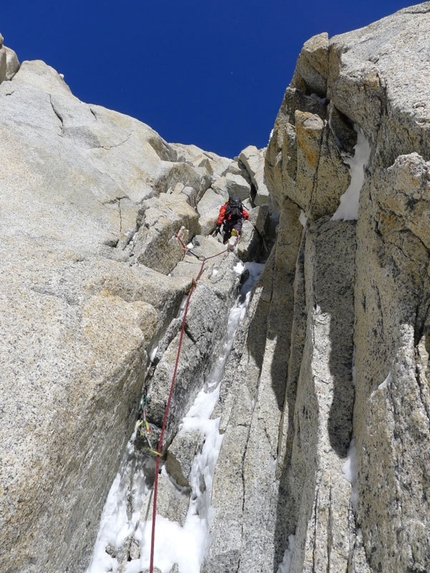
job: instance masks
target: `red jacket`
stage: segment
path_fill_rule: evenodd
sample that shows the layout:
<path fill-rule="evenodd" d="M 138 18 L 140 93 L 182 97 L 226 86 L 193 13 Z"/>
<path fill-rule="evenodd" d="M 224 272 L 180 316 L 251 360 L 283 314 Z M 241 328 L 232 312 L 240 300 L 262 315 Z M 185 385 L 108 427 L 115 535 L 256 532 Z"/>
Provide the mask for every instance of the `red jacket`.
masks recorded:
<path fill-rule="evenodd" d="M 225 219 L 225 214 L 227 207 L 227 202 L 221 206 L 216 224 L 218 225 L 222 225 Z M 249 214 L 247 210 L 243 207 L 242 208 L 242 218 L 247 220 L 249 218 Z"/>

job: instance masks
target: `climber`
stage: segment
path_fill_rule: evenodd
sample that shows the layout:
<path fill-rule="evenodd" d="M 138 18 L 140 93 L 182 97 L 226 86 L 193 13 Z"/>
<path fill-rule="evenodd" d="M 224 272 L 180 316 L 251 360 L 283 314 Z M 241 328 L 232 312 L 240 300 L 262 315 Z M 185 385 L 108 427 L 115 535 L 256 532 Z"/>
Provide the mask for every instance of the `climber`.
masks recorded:
<path fill-rule="evenodd" d="M 215 235 L 221 233 L 221 226 L 223 226 L 223 243 L 226 244 L 231 236 L 239 236 L 241 232 L 243 219 L 249 219 L 249 212 L 243 207 L 241 200 L 237 197 L 230 197 L 220 208 L 218 217 L 216 223 Z"/>

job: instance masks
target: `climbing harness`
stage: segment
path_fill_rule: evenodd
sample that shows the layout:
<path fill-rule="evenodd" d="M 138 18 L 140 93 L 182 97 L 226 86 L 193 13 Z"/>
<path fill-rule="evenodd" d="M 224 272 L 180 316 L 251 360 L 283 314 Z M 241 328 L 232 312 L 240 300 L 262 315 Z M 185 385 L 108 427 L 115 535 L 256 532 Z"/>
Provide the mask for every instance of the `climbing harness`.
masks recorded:
<path fill-rule="evenodd" d="M 163 456 L 163 445 L 164 435 L 167 424 L 173 392 L 178 370 L 180 357 L 185 329 L 190 300 L 196 286 L 204 271 L 205 264 L 210 260 L 226 253 L 234 249 L 240 239 L 240 235 L 237 235 L 234 244 L 229 245 L 219 253 L 208 257 L 199 257 L 192 252 L 183 242 L 177 232 L 175 235 L 182 247 L 184 252 L 184 256 L 189 253 L 197 257 L 201 262 L 201 266 L 197 275 L 192 281 L 191 285 L 188 290 L 181 324 L 179 341 L 174 368 L 171 381 L 170 389 L 166 405 L 162 424 L 161 431 L 156 450 L 151 450 L 156 456 L 155 478 L 154 478 L 153 501 L 152 523 L 151 536 L 150 561 L 149 573 L 154 573 L 154 560 L 155 532 L 158 490 L 158 478 L 160 470 L 160 460 Z M 146 422 L 146 396 L 142 410 L 144 418 L 140 426 Z M 147 434 L 148 445 L 150 444 L 148 433 Z"/>

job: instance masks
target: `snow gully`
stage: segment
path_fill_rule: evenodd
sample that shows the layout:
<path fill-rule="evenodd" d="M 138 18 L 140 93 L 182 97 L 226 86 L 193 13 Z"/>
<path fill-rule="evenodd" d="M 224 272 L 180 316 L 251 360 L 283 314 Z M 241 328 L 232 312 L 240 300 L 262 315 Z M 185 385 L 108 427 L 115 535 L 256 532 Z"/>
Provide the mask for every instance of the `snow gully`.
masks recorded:
<path fill-rule="evenodd" d="M 180 433 L 198 432 L 202 438 L 203 446 L 193 461 L 190 477 L 191 495 L 187 515 L 183 526 L 157 514 L 156 523 L 155 553 L 154 566 L 163 573 L 169 573 L 176 563 L 180 570 L 189 573 L 199 573 L 208 547 L 210 526 L 213 514 L 211 503 L 212 482 L 216 463 L 222 442 L 222 437 L 219 432 L 219 419 L 210 419 L 218 399 L 226 362 L 232 347 L 236 330 L 245 316 L 250 297 L 250 291 L 260 275 L 264 265 L 255 263 L 239 263 L 234 270 L 239 274 L 247 274 L 248 278 L 242 286 L 240 295 L 230 312 L 222 349 L 193 405 L 182 421 Z M 146 476 L 151 472 L 152 457 L 140 462 L 134 447 L 135 434 L 133 434 L 119 471 L 110 490 L 103 513 L 91 563 L 86 573 L 139 573 L 149 569 L 151 538 L 151 517 L 150 512 L 152 489 Z M 168 478 L 166 470 L 163 466 L 162 473 Z"/>

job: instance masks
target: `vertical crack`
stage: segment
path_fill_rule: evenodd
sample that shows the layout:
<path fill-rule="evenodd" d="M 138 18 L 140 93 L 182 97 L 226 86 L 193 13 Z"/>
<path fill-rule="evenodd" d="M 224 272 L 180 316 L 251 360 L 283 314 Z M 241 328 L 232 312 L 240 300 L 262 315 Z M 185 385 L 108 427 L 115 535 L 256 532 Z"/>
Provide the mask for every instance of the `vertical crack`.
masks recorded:
<path fill-rule="evenodd" d="M 248 427 L 248 433 L 246 441 L 242 458 L 241 476 L 242 484 L 243 497 L 242 498 L 242 504 L 241 527 L 241 547 L 243 547 L 244 529 L 244 519 L 246 500 L 246 481 L 244 469 L 245 467 L 245 462 L 250 436 L 251 424 Z M 239 573 L 241 565 L 241 558 L 242 550 L 239 556 L 237 568 L 235 573 Z"/>
<path fill-rule="evenodd" d="M 122 215 L 121 200 L 124 198 L 118 198 L 118 202 L 119 220 L 119 232 L 120 236 L 122 235 L 123 225 L 122 219 Z"/>
<path fill-rule="evenodd" d="M 421 402 L 424 410 L 430 423 L 430 407 L 428 398 L 429 394 L 428 389 L 428 383 L 426 371 L 428 371 L 429 355 L 426 348 L 426 343 L 423 341 L 427 339 L 428 335 L 424 335 L 424 340 L 421 340 L 415 349 L 415 364 L 416 376 Z"/>
<path fill-rule="evenodd" d="M 322 159 L 323 149 L 323 145 L 327 129 L 327 124 L 326 121 L 321 133 L 319 143 L 319 155 L 318 160 L 313 179 L 312 186 L 311 195 L 309 204 L 310 209 L 314 203 L 314 195 L 315 195 L 318 182 L 318 175 Z"/>
<path fill-rule="evenodd" d="M 62 136 L 64 125 L 64 120 L 62 116 L 58 110 L 56 108 L 53 102 L 51 93 L 50 95 L 49 93 L 49 99 L 51 107 L 54 113 L 59 120 L 61 125 L 61 134 Z"/>
<path fill-rule="evenodd" d="M 330 478 L 329 493 L 329 511 L 328 520 L 327 543 L 327 573 L 330 573 L 331 569 L 331 549 L 333 542 L 333 510 L 332 487 L 331 480 Z"/>
<path fill-rule="evenodd" d="M 124 196 L 117 197 L 114 199 L 104 202 L 103 205 L 109 205 L 113 206 L 116 205 L 118 210 L 119 226 L 119 236 L 121 236 L 123 232 L 123 227 L 124 227 L 122 210 L 121 201 L 125 199 L 129 199 L 127 195 L 122 195 Z M 128 240 L 128 243 L 131 239 L 131 235 Z"/>
<path fill-rule="evenodd" d="M 244 521 L 246 501 L 246 483 L 245 468 L 245 464 L 251 433 L 252 420 L 254 416 L 256 404 L 257 404 L 258 400 L 256 399 L 252 410 L 249 423 L 247 425 L 248 431 L 243 453 L 242 457 L 241 474 L 243 496 L 242 499 L 241 531 L 241 546 L 243 549 L 244 529 Z M 241 557 L 242 551 L 241 551 L 238 562 L 237 569 L 235 573 L 239 573 L 241 566 Z"/>
<path fill-rule="evenodd" d="M 317 511 L 319 499 L 319 486 L 317 486 L 315 494 L 314 511 L 314 521 L 313 544 L 312 567 L 312 573 L 319 573 L 317 569 L 317 554 L 316 556 L 317 546 L 318 523 Z"/>

